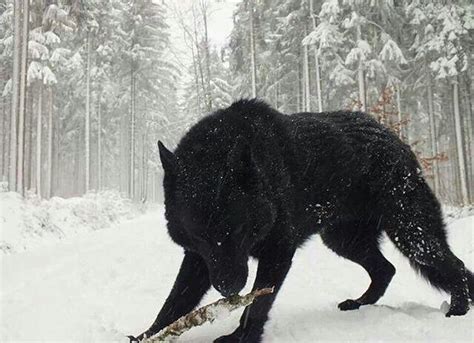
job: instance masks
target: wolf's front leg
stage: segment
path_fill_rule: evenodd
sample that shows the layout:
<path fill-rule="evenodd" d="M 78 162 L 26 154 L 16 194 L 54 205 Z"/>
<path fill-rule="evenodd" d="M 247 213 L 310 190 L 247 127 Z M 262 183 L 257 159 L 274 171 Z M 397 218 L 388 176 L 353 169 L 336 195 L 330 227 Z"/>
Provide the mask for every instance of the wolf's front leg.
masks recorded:
<path fill-rule="evenodd" d="M 139 341 L 146 337 L 150 337 L 182 316 L 194 309 L 199 303 L 204 295 L 210 287 L 208 270 L 203 259 L 196 253 L 186 251 L 180 269 L 173 287 L 160 312 L 154 322 L 149 329 L 137 337 L 129 336 L 130 341 Z"/>
<path fill-rule="evenodd" d="M 264 326 L 268 318 L 268 314 L 279 290 L 290 268 L 295 249 L 286 247 L 282 249 L 275 247 L 262 256 L 259 261 L 256 278 L 253 288 L 253 290 L 269 287 L 274 287 L 273 293 L 256 299 L 254 303 L 246 307 L 240 321 L 240 325 L 232 334 L 220 337 L 213 342 L 218 343 L 232 343 L 236 342 L 247 343 L 253 343 L 260 342 Z"/>

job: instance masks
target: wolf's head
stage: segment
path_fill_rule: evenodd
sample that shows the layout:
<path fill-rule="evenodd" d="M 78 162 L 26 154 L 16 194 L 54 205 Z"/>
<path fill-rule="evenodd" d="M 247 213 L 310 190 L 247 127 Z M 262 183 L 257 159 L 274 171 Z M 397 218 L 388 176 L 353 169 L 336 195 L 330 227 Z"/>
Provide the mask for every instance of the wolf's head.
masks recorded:
<path fill-rule="evenodd" d="M 186 249 L 197 252 L 206 261 L 212 285 L 223 295 L 227 296 L 237 293 L 245 286 L 248 274 L 248 259 L 251 251 L 268 233 L 275 220 L 276 210 L 269 197 L 269 192 L 263 172 L 255 159 L 250 146 L 243 137 L 239 136 L 235 139 L 222 138 L 218 141 L 206 139 L 194 139 L 191 144 L 185 143 L 180 145 L 174 154 L 159 141 L 159 148 L 161 161 L 165 171 L 164 184 L 166 212 L 169 233 L 173 240 Z"/>

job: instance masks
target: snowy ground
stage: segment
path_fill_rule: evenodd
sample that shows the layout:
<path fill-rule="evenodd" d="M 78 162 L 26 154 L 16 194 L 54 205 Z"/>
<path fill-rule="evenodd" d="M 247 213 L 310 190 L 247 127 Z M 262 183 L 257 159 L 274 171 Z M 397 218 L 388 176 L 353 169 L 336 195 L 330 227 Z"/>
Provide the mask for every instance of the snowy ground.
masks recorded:
<path fill-rule="evenodd" d="M 69 238 L 78 234 L 98 230 L 109 227 L 124 219 L 128 219 L 138 216 L 145 206 L 135 204 L 115 191 L 102 191 L 98 193 L 91 192 L 79 197 L 65 198 L 55 197 L 48 199 L 41 199 L 33 194 L 29 194 L 24 198 L 14 192 L 4 192 L 0 191 L 0 254 L 10 254 L 33 249 L 42 245 L 48 245 L 62 239 Z"/>
<path fill-rule="evenodd" d="M 124 335 L 141 333 L 151 323 L 170 289 L 183 253 L 167 237 L 162 211 L 155 211 L 105 229 L 84 233 L 27 251 L 9 255 L 1 255 L 0 341 L 118 341 L 127 342 Z M 339 301 L 358 296 L 365 290 L 369 282 L 367 275 L 359 266 L 338 257 L 325 248 L 317 237 L 297 252 L 292 269 L 276 302 L 266 327 L 264 342 L 364 341 L 448 341 L 453 342 L 474 341 L 474 309 L 463 317 L 445 318 L 439 307 L 448 297 L 433 290 L 410 269 L 405 259 L 387 242 L 384 250 L 387 257 L 397 268 L 397 272 L 386 294 L 376 306 L 369 306 L 353 312 L 340 312 L 336 306 Z M 450 224 L 450 239 L 453 249 L 469 268 L 474 269 L 473 234 L 474 216 L 457 220 Z M 182 342 L 209 342 L 220 335 L 231 332 L 238 322 L 240 311 L 226 318 L 193 330 L 182 336 Z M 220 297 L 213 290 L 204 299 L 205 304 Z M 255 263 L 251 264 L 252 276 L 255 269 Z"/>

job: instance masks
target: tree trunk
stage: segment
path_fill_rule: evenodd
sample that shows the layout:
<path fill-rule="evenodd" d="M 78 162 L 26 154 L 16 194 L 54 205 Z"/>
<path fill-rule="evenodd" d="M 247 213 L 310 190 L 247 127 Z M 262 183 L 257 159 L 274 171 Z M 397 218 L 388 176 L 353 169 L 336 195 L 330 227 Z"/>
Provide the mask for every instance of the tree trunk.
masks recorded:
<path fill-rule="evenodd" d="M 7 168 L 8 164 L 7 159 L 8 161 L 8 151 L 7 153 L 8 145 L 8 134 L 9 130 L 7 127 L 8 123 L 7 118 L 7 104 L 6 97 L 2 97 L 2 138 L 1 136 L 2 144 L 2 165 L 1 163 L 2 182 L 8 180 L 8 170 Z"/>
<path fill-rule="evenodd" d="M 249 22 L 250 26 L 249 30 L 250 38 L 250 42 L 251 74 L 251 80 L 252 96 L 253 98 L 257 97 L 257 88 L 256 83 L 257 78 L 256 61 L 256 46 L 255 42 L 254 21 L 254 0 L 249 0 Z"/>
<path fill-rule="evenodd" d="M 97 179 L 97 189 L 100 191 L 102 188 L 102 120 L 101 116 L 102 116 L 101 110 L 102 112 L 101 105 L 101 94 L 99 94 L 98 104 L 97 108 L 98 122 L 97 143 L 97 170 L 98 174 Z"/>
<path fill-rule="evenodd" d="M 275 107 L 278 111 L 279 109 L 279 81 L 276 81 L 275 86 L 274 84 L 275 92 Z"/>
<path fill-rule="evenodd" d="M 17 179 L 17 192 L 23 195 L 24 193 L 24 163 L 25 143 L 24 145 L 25 137 L 25 114 L 26 106 L 27 84 L 28 45 L 29 33 L 29 0 L 23 2 L 22 24 L 21 47 L 20 80 L 20 93 L 19 100 L 18 123 L 18 134 Z"/>
<path fill-rule="evenodd" d="M 131 86 L 130 109 L 130 164 L 129 193 L 130 198 L 135 199 L 135 115 L 136 117 L 135 109 L 136 111 L 135 104 L 135 96 L 136 98 L 135 89 L 135 77 L 134 72 L 133 63 L 132 61 L 131 80 Z"/>
<path fill-rule="evenodd" d="M 204 74 L 200 49 L 199 42 L 199 37 L 197 27 L 196 19 L 196 15 L 194 5 L 193 8 L 193 19 L 194 37 L 194 41 L 196 48 L 196 58 L 198 63 L 198 67 L 200 79 L 201 86 L 204 99 L 206 98 L 207 94 L 205 82 L 204 78 Z M 205 104 L 204 109 L 208 106 Z"/>
<path fill-rule="evenodd" d="M 400 84 L 397 84 L 395 89 L 396 93 L 397 111 L 397 117 L 399 128 L 399 138 L 403 141 L 404 141 L 403 118 L 401 107 L 401 91 Z"/>
<path fill-rule="evenodd" d="M 316 81 L 316 86 L 318 105 L 318 110 L 320 113 L 323 112 L 322 97 L 321 87 L 320 68 L 318 52 L 319 51 L 315 48 L 314 47 L 315 59 Z"/>
<path fill-rule="evenodd" d="M 121 116 L 119 140 L 120 144 L 120 157 L 118 163 L 119 174 L 120 180 L 120 191 L 124 194 L 128 194 L 129 190 L 128 189 L 129 183 L 128 178 L 129 166 L 128 161 L 129 153 L 128 155 L 129 143 L 129 136 L 128 132 L 129 128 L 129 112 L 124 112 Z"/>
<path fill-rule="evenodd" d="M 469 74 L 464 75 L 465 85 L 463 94 L 464 96 L 465 110 L 463 111 L 464 115 L 465 138 L 466 138 L 464 142 L 465 146 L 465 150 L 466 156 L 473 156 L 473 141 L 474 133 L 473 135 L 474 128 L 473 113 L 472 98 L 470 90 L 472 81 Z M 474 183 L 474 160 L 467 158 L 467 175 L 469 176 L 467 181 L 470 189 L 470 203 L 474 202 L 474 191 L 472 191 L 472 186 Z"/>
<path fill-rule="evenodd" d="M 2 150 L 1 162 L 0 167 L 1 177 L 2 177 L 0 181 L 4 182 L 4 175 L 5 155 L 5 139 L 6 133 L 5 126 L 6 122 L 5 103 L 4 97 L 1 97 L 2 113 L 1 121 L 2 125 L 2 129 L 1 134 L 2 134 L 1 138 Z"/>
<path fill-rule="evenodd" d="M 141 200 L 142 202 L 146 201 L 147 195 L 146 197 L 147 175 L 147 167 L 146 169 L 147 153 L 146 145 L 147 139 L 147 129 L 146 131 L 142 136 L 142 163 L 141 167 L 142 171 L 141 176 L 142 180 L 141 181 Z"/>
<path fill-rule="evenodd" d="M 302 110 L 302 105 L 301 107 L 302 102 L 301 91 L 302 93 L 301 80 L 301 70 L 299 58 L 298 57 L 297 68 L 297 108 L 297 112 L 301 112 Z"/>
<path fill-rule="evenodd" d="M 90 101 L 90 84 L 91 54 L 91 43 L 90 32 L 87 33 L 86 44 L 87 61 L 86 72 L 86 106 L 85 129 L 85 193 L 90 189 Z"/>
<path fill-rule="evenodd" d="M 26 123 L 27 132 L 26 130 L 27 137 L 25 141 L 26 145 L 25 147 L 26 149 L 25 171 L 26 173 L 25 188 L 29 191 L 32 187 L 32 182 L 33 176 L 32 178 L 33 168 L 33 146 L 34 148 L 33 139 L 33 134 L 34 128 L 33 130 L 34 104 L 34 91 L 33 87 L 29 87 L 29 96 L 27 97 L 28 105 L 28 110 L 26 113 L 27 118 Z"/>
<path fill-rule="evenodd" d="M 156 193 L 156 183 L 155 181 L 156 177 L 156 173 L 154 172 L 152 172 L 151 177 L 151 182 L 152 202 L 156 202 L 157 198 Z"/>
<path fill-rule="evenodd" d="M 21 58 L 21 24 L 22 0 L 15 0 L 14 7 L 14 34 L 13 57 L 12 91 L 11 119 L 10 124 L 10 150 L 9 173 L 9 191 L 16 191 L 17 181 L 17 149 L 18 137 L 17 135 L 18 131 L 17 126 L 20 97 L 20 80 Z"/>
<path fill-rule="evenodd" d="M 366 107 L 367 101 L 366 90 L 365 77 L 365 73 L 364 69 L 363 62 L 362 60 L 359 60 L 358 69 L 358 82 L 359 94 L 360 110 L 364 112 L 367 110 L 367 105 Z M 357 28 L 357 40 L 361 40 L 362 38 L 360 24 Z"/>
<path fill-rule="evenodd" d="M 74 144 L 76 148 L 74 150 L 74 166 L 72 169 L 73 180 L 72 184 L 68 186 L 69 195 L 78 195 L 80 192 L 80 184 L 82 184 L 82 182 L 80 182 L 81 172 L 80 174 L 81 164 L 80 162 L 82 153 L 81 151 L 82 145 L 82 139 L 79 134 L 75 137 L 73 145 Z"/>
<path fill-rule="evenodd" d="M 60 185 L 61 177 L 64 166 L 60 163 L 61 159 L 60 160 L 61 152 L 60 148 L 61 146 L 61 131 L 59 115 L 57 114 L 53 116 L 53 155 L 52 159 L 53 163 L 52 174 L 52 196 L 58 195 L 62 196 L 61 191 L 63 190 L 59 187 Z"/>
<path fill-rule="evenodd" d="M 459 107 L 459 87 L 457 79 L 453 81 L 453 105 L 455 125 L 456 140 L 458 159 L 461 191 L 462 201 L 462 205 L 466 205 L 469 203 L 468 186 L 467 182 L 466 165 L 464 150 L 463 139 L 463 131 L 461 125 L 461 119 Z"/>
<path fill-rule="evenodd" d="M 301 111 L 305 112 L 306 110 L 306 99 L 307 99 L 306 95 L 306 91 L 305 64 L 304 48 L 303 46 L 300 52 L 301 62 L 300 60 L 301 66 L 301 80 L 300 78 L 301 86 L 300 84 L 301 90 Z"/>
<path fill-rule="evenodd" d="M 207 76 L 206 85 L 206 98 L 207 111 L 211 113 L 212 107 L 211 84 L 210 60 L 209 42 L 208 37 L 207 10 L 208 12 L 207 2 L 201 0 L 201 10 L 203 19 L 204 33 L 204 50 L 205 54 L 206 78 Z"/>
<path fill-rule="evenodd" d="M 196 104 L 198 112 L 199 113 L 201 113 L 201 99 L 199 83 L 198 67 L 197 66 L 198 63 L 197 58 L 195 55 L 194 48 L 194 43 L 192 43 L 191 46 L 192 57 L 193 63 L 193 67 L 196 91 Z"/>
<path fill-rule="evenodd" d="M 362 62 L 359 62 L 358 73 L 358 80 L 359 94 L 360 110 L 364 112 L 367 110 L 366 103 L 366 99 L 365 78 L 365 74 L 362 66 Z"/>
<path fill-rule="evenodd" d="M 42 132 L 42 101 L 43 95 L 42 82 L 40 82 L 38 87 L 37 120 L 36 144 L 36 191 L 38 196 L 41 197 L 41 167 L 42 163 L 41 158 L 41 154 Z"/>
<path fill-rule="evenodd" d="M 310 86 L 309 67 L 309 61 L 308 46 L 304 44 L 303 49 L 303 59 L 304 73 L 305 95 L 305 111 L 310 112 L 311 110 Z M 306 32 L 305 30 L 305 34 L 306 36 Z"/>
<path fill-rule="evenodd" d="M 53 195 L 52 189 L 53 187 L 52 181 L 53 159 L 53 111 L 54 107 L 53 100 L 53 91 L 52 87 L 49 88 L 48 111 L 48 150 L 47 155 L 48 153 L 47 178 L 47 184 L 46 197 L 49 198 Z"/>
<path fill-rule="evenodd" d="M 434 112 L 433 93 L 431 76 L 429 68 L 426 63 L 426 72 L 428 80 L 426 91 L 427 91 L 428 107 L 428 112 L 430 132 L 430 137 L 431 151 L 432 157 L 437 157 L 436 131 L 436 127 L 435 123 Z M 432 167 L 433 171 L 433 190 L 435 194 L 439 195 L 439 173 L 438 164 L 436 158 L 434 158 Z"/>
<path fill-rule="evenodd" d="M 322 100 L 321 87 L 320 66 L 319 59 L 319 50 L 315 43 L 313 46 L 314 55 L 315 59 L 315 76 L 316 88 L 318 107 L 318 112 L 323 112 Z M 310 13 L 312 20 L 313 30 L 316 29 L 317 25 L 316 20 L 316 16 L 314 12 L 314 0 L 309 0 L 310 4 Z"/>

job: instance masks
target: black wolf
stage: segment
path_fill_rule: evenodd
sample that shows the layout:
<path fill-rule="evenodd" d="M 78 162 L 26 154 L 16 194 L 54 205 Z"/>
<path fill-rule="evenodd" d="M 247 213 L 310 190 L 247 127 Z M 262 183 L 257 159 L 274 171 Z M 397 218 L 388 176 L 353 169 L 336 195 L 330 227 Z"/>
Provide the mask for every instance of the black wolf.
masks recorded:
<path fill-rule="evenodd" d="M 190 129 L 173 153 L 159 143 L 160 157 L 165 171 L 164 184 L 166 212 L 169 234 L 175 242 L 184 248 L 184 258 L 173 288 L 152 326 L 136 339 L 152 335 L 197 306 L 212 284 L 224 297 L 237 293 L 246 285 L 248 273 L 247 263 L 250 255 L 259 260 L 254 289 L 275 286 L 275 294 L 260 298 L 245 310 L 238 327 L 232 334 L 218 338 L 215 342 L 259 342 L 272 304 L 290 268 L 295 250 L 313 234 L 319 233 L 326 245 L 339 255 L 361 265 L 373 280 L 366 292 L 358 298 L 345 300 L 338 305 L 341 310 L 352 310 L 368 304 L 374 304 L 384 293 L 395 272 L 393 265 L 386 260 L 379 249 L 379 241 L 383 230 L 415 268 L 434 286 L 451 294 L 451 305 L 447 316 L 465 314 L 469 309 L 469 299 L 474 297 L 474 277 L 449 248 L 439 204 L 423 177 L 415 155 L 396 135 L 366 114 L 358 112 L 308 113 L 284 115 L 258 100 L 240 100 L 229 107 L 207 116 Z"/>

